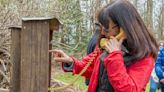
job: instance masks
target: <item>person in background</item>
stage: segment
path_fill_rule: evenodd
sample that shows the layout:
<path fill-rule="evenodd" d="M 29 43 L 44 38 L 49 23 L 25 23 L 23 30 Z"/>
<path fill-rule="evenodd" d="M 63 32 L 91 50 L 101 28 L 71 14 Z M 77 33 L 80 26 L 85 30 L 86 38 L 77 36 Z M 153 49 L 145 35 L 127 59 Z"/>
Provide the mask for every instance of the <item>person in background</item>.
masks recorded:
<path fill-rule="evenodd" d="M 161 91 L 162 92 L 164 92 L 164 44 L 162 41 L 160 44 L 158 56 L 156 60 L 155 67 L 155 72 L 159 80 Z M 154 87 L 154 91 L 156 86 L 157 88 L 158 86 L 157 85 L 157 82 L 153 84 L 151 85 Z M 153 81 L 151 82 L 153 83 Z M 152 92 L 154 92 L 153 90 Z"/>
<path fill-rule="evenodd" d="M 55 62 L 61 62 L 68 63 L 68 64 L 72 63 L 73 66 L 72 71 L 73 74 L 79 74 L 90 61 L 92 61 L 90 66 L 87 69 L 87 70 L 81 75 L 90 80 L 88 88 L 88 92 L 145 92 L 145 90 L 146 86 L 149 81 L 152 69 L 153 69 L 158 50 L 158 45 L 155 39 L 151 34 L 152 34 L 147 28 L 144 23 L 141 17 L 134 6 L 128 1 L 126 0 L 116 0 L 102 8 L 98 15 L 98 21 L 100 25 L 101 30 L 97 45 L 94 51 L 90 54 L 83 58 L 81 61 L 73 57 L 68 56 L 64 51 L 58 49 L 49 51 L 52 52 L 54 57 Z M 107 44 L 106 42 L 105 46 L 100 46 L 100 42 L 102 38 L 107 40 Z M 119 40 L 115 37 L 121 33 L 122 32 L 126 35 L 122 36 Z"/>
<path fill-rule="evenodd" d="M 156 92 L 156 90 L 160 88 L 160 85 L 159 80 L 156 74 L 155 69 L 155 65 L 151 74 L 150 83 L 150 87 L 149 92 Z M 161 41 L 159 44 L 159 50 L 160 48 L 160 47 L 164 45 L 163 41 L 162 43 Z"/>
<path fill-rule="evenodd" d="M 93 35 L 88 44 L 87 49 L 87 55 L 88 55 L 93 52 L 96 47 L 97 42 L 100 34 L 101 28 L 100 30 L 100 25 L 97 23 L 95 23 L 95 31 Z M 85 82 L 86 85 L 89 85 L 89 79 L 86 79 Z"/>

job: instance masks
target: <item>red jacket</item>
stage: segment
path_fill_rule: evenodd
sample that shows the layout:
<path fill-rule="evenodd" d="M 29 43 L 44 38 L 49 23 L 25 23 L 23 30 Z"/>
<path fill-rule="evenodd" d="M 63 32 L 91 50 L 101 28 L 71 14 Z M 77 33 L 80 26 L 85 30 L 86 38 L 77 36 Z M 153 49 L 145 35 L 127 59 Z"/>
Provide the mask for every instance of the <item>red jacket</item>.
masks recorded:
<path fill-rule="evenodd" d="M 108 78 L 115 91 L 116 92 L 145 92 L 146 85 L 148 82 L 150 78 L 150 75 L 154 65 L 154 58 L 153 58 L 150 56 L 146 57 L 141 60 L 140 60 L 128 67 L 125 67 L 121 51 L 115 51 L 111 53 L 104 59 L 104 63 L 107 70 Z M 101 53 L 102 52 L 99 52 L 96 57 L 96 58 L 92 63 L 85 73 L 82 75 L 84 76 L 89 79 L 90 79 L 89 87 L 88 88 L 88 92 L 96 92 L 96 89 L 98 82 L 99 64 L 100 65 L 99 57 Z M 73 58 L 74 62 L 73 74 L 78 74 L 84 67 L 87 63 L 90 58 L 94 56 L 92 55 L 96 52 L 93 52 L 82 60 L 83 61 L 76 60 L 78 59 Z"/>

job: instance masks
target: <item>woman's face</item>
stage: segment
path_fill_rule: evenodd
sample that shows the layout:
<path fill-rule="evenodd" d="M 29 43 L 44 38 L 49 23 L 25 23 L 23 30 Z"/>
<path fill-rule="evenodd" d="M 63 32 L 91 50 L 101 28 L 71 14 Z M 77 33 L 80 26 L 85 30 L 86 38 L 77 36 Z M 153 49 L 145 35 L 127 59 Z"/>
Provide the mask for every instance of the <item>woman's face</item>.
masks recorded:
<path fill-rule="evenodd" d="M 101 35 L 105 36 L 107 39 L 110 39 L 111 36 L 115 36 L 119 33 L 120 29 L 119 31 L 119 26 L 116 24 L 110 19 L 109 28 L 107 30 L 106 28 L 102 26 L 101 33 Z"/>

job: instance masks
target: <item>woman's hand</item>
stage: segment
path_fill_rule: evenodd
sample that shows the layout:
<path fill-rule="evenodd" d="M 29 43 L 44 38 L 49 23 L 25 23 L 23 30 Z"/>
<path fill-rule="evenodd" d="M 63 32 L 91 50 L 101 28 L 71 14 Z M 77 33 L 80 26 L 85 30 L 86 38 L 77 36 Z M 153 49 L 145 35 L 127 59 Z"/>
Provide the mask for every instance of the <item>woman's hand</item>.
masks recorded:
<path fill-rule="evenodd" d="M 110 39 L 106 45 L 105 48 L 108 53 L 110 53 L 114 51 L 120 50 L 121 49 L 121 45 L 123 41 L 125 38 L 121 38 L 119 42 L 115 37 L 111 36 L 113 37 L 110 37 Z"/>
<path fill-rule="evenodd" d="M 56 50 L 49 50 L 49 52 L 52 52 L 54 60 L 57 62 L 62 62 L 69 63 L 73 62 L 72 58 L 70 57 L 65 53 L 61 50 L 60 50 L 54 49 Z"/>

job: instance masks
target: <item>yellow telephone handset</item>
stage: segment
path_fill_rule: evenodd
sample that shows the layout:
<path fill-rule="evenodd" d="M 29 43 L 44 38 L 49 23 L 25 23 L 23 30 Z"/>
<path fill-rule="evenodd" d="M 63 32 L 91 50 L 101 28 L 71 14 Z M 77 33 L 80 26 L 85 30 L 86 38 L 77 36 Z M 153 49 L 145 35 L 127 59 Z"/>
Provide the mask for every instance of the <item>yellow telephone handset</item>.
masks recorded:
<path fill-rule="evenodd" d="M 122 28 L 120 28 L 120 32 L 117 36 L 116 34 L 116 39 L 119 40 L 123 37 L 125 36 L 125 34 Z M 105 46 L 107 44 L 108 40 L 109 39 L 103 38 L 100 40 L 100 46 L 101 48 Z"/>

